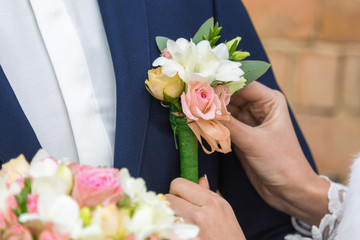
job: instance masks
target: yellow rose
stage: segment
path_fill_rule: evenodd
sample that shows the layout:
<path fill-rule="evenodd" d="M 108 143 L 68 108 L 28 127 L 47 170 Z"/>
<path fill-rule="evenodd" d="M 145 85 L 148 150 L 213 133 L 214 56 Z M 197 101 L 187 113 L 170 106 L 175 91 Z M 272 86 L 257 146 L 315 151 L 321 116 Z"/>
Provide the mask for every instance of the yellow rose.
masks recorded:
<path fill-rule="evenodd" d="M 145 81 L 145 83 L 149 92 L 156 98 L 162 101 L 166 101 L 169 102 L 174 99 L 179 98 L 182 93 L 184 90 L 184 83 L 177 74 L 173 77 L 170 77 L 162 73 L 161 68 L 160 66 L 159 68 L 150 70 L 148 72 L 148 77 L 149 79 Z"/>
<path fill-rule="evenodd" d="M 25 155 L 20 155 L 20 156 L 14 159 L 12 159 L 8 162 L 2 165 L 2 174 L 7 175 L 9 181 L 14 181 L 17 179 L 22 178 L 27 176 L 30 170 L 30 166 L 25 157 L 23 156 Z"/>

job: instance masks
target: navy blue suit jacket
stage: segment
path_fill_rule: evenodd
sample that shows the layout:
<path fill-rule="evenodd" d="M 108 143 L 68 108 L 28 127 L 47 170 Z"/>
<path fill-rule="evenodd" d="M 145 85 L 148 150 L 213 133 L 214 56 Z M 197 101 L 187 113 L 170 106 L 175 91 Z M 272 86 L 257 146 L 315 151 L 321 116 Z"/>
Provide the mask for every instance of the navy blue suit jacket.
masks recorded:
<path fill-rule="evenodd" d="M 191 38 L 202 23 L 212 16 L 224 27 L 221 34 L 223 40 L 229 40 L 237 36 L 243 37 L 239 47 L 251 53 L 251 59 L 268 61 L 267 57 L 243 5 L 239 0 L 98 0 L 112 56 L 117 84 L 117 113 L 115 153 L 115 168 L 127 167 L 133 176 L 142 176 L 147 182 L 148 188 L 155 191 L 167 193 L 171 180 L 179 176 L 179 154 L 175 148 L 173 136 L 170 126 L 168 110 L 162 107 L 159 102 L 148 94 L 144 86 L 144 81 L 147 77 L 147 70 L 151 68 L 151 63 L 159 54 L 155 41 L 155 36 L 164 36 L 174 39 L 181 37 Z M 290 217 L 271 208 L 261 199 L 251 186 L 234 154 L 218 154 L 206 155 L 200 150 L 199 156 L 200 176 L 206 172 L 213 190 L 219 189 L 222 194 L 231 204 L 248 239 L 282 239 L 285 234 L 293 231 L 290 222 Z M 41 147 L 34 132 L 22 110 L 0 65 L 0 161 L 4 162 L 22 153 L 30 160 L 36 152 Z M 304 139 L 293 117 L 294 127 L 304 152 L 310 163 L 315 168 L 311 155 Z M 259 81 L 274 89 L 279 89 L 272 72 L 268 71 Z"/>

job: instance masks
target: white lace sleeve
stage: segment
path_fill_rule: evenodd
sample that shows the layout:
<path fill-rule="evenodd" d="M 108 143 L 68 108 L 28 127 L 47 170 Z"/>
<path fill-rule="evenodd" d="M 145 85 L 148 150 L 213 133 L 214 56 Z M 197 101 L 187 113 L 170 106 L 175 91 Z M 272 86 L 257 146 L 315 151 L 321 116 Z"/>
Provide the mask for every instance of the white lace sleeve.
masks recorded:
<path fill-rule="evenodd" d="M 328 208 L 330 213 L 325 215 L 322 219 L 320 223 L 319 227 L 313 226 L 312 227 L 292 217 L 292 224 L 298 233 L 296 234 L 286 236 L 284 240 L 333 240 L 335 236 L 337 229 L 339 223 L 342 217 L 343 211 L 343 204 L 345 197 L 347 188 L 341 184 L 335 183 L 330 180 L 324 176 L 320 176 L 322 177 L 330 182 L 330 187 L 328 193 L 328 197 L 329 201 Z"/>

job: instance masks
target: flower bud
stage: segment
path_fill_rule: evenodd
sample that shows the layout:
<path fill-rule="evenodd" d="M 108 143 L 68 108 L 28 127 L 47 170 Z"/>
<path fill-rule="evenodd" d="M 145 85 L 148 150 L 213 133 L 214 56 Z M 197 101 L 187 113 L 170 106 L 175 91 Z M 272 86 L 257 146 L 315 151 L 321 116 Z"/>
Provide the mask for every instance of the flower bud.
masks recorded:
<path fill-rule="evenodd" d="M 145 83 L 149 92 L 156 98 L 162 101 L 169 102 L 177 98 L 181 95 L 184 90 L 184 83 L 177 74 L 173 77 L 170 77 L 162 73 L 161 68 L 160 66 L 159 68 L 150 70 L 148 72 L 148 77 L 149 79 L 145 81 Z"/>
<path fill-rule="evenodd" d="M 72 172 L 70 168 L 64 164 L 61 164 L 58 169 L 56 173 L 56 177 L 62 180 L 63 180 L 66 185 L 66 193 L 69 194 L 70 194 L 73 186 L 73 176 Z"/>
<path fill-rule="evenodd" d="M 232 51 L 233 53 L 236 49 L 238 45 L 241 40 L 241 36 L 240 38 L 239 36 L 225 43 L 229 51 L 233 50 Z"/>
<path fill-rule="evenodd" d="M 87 226 L 91 224 L 91 211 L 89 207 L 83 207 L 82 209 L 81 207 L 80 213 L 80 217 L 83 221 L 83 226 Z"/>
<path fill-rule="evenodd" d="M 231 59 L 231 60 L 235 61 L 239 61 L 243 60 L 249 56 L 250 56 L 250 53 L 249 52 L 237 51 L 236 51 L 232 54 Z"/>

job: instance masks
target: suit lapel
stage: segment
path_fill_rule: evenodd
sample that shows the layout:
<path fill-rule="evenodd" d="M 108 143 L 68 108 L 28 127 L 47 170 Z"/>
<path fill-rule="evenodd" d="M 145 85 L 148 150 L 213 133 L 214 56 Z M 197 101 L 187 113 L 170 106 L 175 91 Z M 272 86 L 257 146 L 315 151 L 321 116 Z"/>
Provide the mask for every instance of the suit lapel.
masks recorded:
<path fill-rule="evenodd" d="M 17 99 L 9 83 L 1 66 L 0 67 L 0 117 L 0 161 L 5 162 L 23 153 L 29 161 L 41 147 L 39 142 Z"/>
<path fill-rule="evenodd" d="M 98 0 L 99 5 L 110 49 L 112 57 L 116 79 L 117 91 L 117 111 L 114 166 L 118 168 L 127 167 L 133 176 L 138 176 L 140 172 L 148 119 L 150 96 L 146 91 L 144 86 L 144 82 L 147 77 L 147 71 L 150 67 L 148 33 L 145 4 L 144 0 L 131 0 L 127 1 L 123 0 Z"/>

